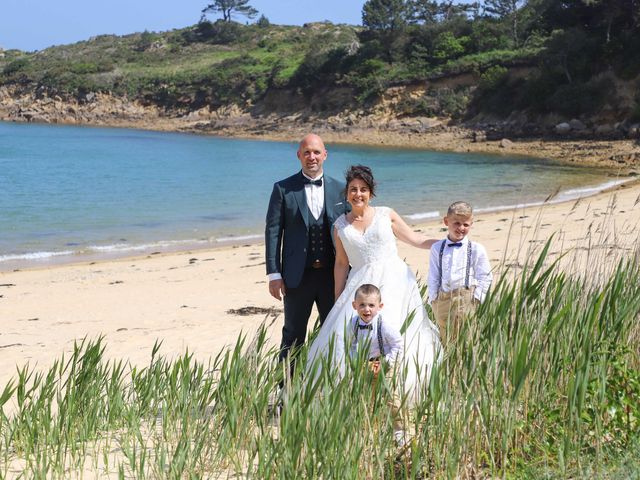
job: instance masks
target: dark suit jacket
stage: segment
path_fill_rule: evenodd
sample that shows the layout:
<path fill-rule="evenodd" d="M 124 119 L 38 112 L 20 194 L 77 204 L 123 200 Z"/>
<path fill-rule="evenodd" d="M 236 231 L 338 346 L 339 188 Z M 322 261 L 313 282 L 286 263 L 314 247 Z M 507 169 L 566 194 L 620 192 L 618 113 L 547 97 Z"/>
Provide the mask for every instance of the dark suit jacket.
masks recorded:
<path fill-rule="evenodd" d="M 287 287 L 294 288 L 298 286 L 302 278 L 306 263 L 308 240 L 308 225 L 310 212 L 307 206 L 302 171 L 274 184 L 266 217 L 265 241 L 267 274 L 280 272 Z M 325 208 L 330 227 L 340 215 L 348 211 L 348 205 L 343 196 L 343 183 L 325 175 L 323 179 L 324 183 Z"/>

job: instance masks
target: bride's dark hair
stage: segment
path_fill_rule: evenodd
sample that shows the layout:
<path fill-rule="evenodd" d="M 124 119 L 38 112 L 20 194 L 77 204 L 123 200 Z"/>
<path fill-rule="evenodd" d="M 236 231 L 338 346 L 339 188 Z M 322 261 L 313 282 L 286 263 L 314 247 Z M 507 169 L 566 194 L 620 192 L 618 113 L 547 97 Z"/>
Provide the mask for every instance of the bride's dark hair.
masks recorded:
<path fill-rule="evenodd" d="M 373 174 L 370 168 L 366 166 L 362 165 L 355 165 L 350 167 L 345 173 L 346 184 L 344 192 L 346 197 L 349 184 L 355 179 L 358 179 L 364 182 L 368 187 L 370 192 L 370 196 L 373 197 L 375 196 L 375 191 L 376 183 L 374 179 Z"/>

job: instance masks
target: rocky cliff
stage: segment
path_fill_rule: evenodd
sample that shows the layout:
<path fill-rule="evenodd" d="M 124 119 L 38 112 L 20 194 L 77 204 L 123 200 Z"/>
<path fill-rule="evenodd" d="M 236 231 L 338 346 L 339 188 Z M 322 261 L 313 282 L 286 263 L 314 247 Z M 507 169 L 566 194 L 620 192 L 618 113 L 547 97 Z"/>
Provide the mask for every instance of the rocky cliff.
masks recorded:
<path fill-rule="evenodd" d="M 473 140 L 478 141 L 501 139 L 505 137 L 520 138 L 544 137 L 557 138 L 593 138 L 610 139 L 637 138 L 640 134 L 640 124 L 627 121 L 617 121 L 613 115 L 603 115 L 588 119 L 563 118 L 556 114 L 533 116 L 523 112 L 514 112 L 505 119 L 479 114 L 463 122 L 452 122 L 450 118 L 416 113 L 411 107 L 417 103 L 431 104 L 431 111 L 442 110 L 438 104 L 443 92 L 448 92 L 455 88 L 466 96 L 471 96 L 475 87 L 473 76 L 466 75 L 455 78 L 415 85 L 400 86 L 387 89 L 379 99 L 365 108 L 354 108 L 350 101 L 353 94 L 349 89 L 337 89 L 317 93 L 309 98 L 292 91 L 272 89 L 257 105 L 228 105 L 214 109 L 206 107 L 190 110 L 172 110 L 150 102 L 104 93 L 88 93 L 78 97 L 49 96 L 46 92 L 17 86 L 0 86 L 0 119 L 7 121 L 70 124 L 126 126 L 160 130 L 182 130 L 208 132 L 260 134 L 275 133 L 292 129 L 317 129 L 346 133 L 363 130 L 372 130 L 402 134 L 418 134 L 462 127 L 473 131 Z"/>

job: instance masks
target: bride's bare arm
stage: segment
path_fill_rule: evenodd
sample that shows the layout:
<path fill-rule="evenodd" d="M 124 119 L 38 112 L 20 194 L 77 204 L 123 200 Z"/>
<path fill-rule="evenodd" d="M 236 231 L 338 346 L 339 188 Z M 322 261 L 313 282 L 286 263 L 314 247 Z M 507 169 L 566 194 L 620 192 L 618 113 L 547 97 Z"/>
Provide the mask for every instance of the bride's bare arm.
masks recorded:
<path fill-rule="evenodd" d="M 437 242 L 437 239 L 428 239 L 426 236 L 411 229 L 397 212 L 391 209 L 390 210 L 390 218 L 392 222 L 392 229 L 395 236 L 400 240 L 410 245 L 417 247 L 417 248 L 430 249 L 433 244 Z"/>
<path fill-rule="evenodd" d="M 344 289 L 349 270 L 349 263 L 347 255 L 338 234 L 337 229 L 334 229 L 334 240 L 336 252 L 335 265 L 334 264 L 335 299 L 337 300 Z"/>

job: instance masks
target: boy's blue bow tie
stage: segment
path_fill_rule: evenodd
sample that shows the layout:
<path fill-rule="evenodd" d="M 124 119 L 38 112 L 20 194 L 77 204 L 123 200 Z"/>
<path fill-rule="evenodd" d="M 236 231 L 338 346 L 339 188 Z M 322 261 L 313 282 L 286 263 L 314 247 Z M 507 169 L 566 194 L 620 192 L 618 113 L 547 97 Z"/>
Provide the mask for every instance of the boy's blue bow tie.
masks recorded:
<path fill-rule="evenodd" d="M 374 327 L 370 324 L 358 324 L 358 328 L 361 330 L 372 330 L 373 328 Z"/>
<path fill-rule="evenodd" d="M 447 246 L 450 247 L 461 247 L 462 245 L 462 243 L 460 242 L 457 242 L 453 243 L 448 243 Z"/>

